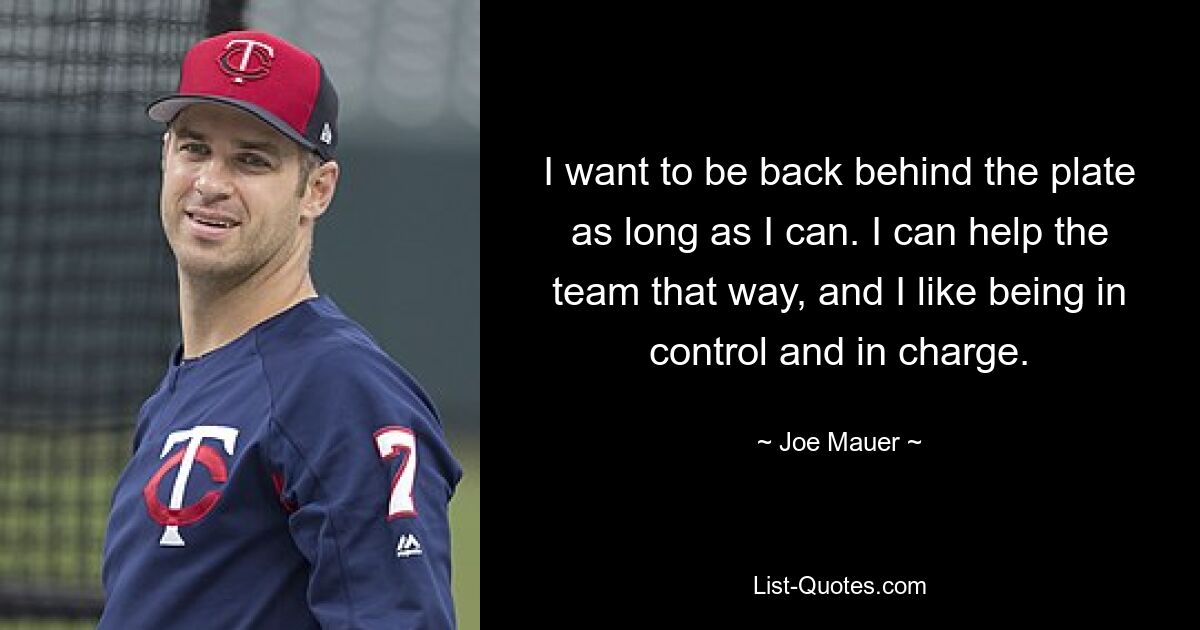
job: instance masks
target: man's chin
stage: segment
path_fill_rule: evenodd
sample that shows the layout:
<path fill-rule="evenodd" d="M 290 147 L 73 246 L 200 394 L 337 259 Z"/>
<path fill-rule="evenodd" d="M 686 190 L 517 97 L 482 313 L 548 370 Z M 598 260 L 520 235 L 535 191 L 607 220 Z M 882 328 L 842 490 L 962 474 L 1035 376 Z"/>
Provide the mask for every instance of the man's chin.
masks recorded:
<path fill-rule="evenodd" d="M 190 279 L 210 283 L 224 284 L 234 280 L 239 276 L 241 266 L 230 261 L 227 256 L 221 256 L 216 252 L 205 251 L 207 252 L 176 252 L 176 258 L 180 273 Z"/>

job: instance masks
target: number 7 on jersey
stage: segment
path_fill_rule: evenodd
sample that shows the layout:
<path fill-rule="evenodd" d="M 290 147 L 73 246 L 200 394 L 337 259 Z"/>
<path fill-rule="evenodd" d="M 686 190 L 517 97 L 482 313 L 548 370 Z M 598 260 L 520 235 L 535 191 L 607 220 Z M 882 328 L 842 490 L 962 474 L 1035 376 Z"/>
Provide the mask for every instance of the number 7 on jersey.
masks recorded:
<path fill-rule="evenodd" d="M 417 515 L 413 494 L 416 472 L 416 438 L 411 429 L 397 426 L 383 428 L 375 432 L 374 436 L 380 457 L 385 461 L 404 454 L 400 467 L 392 482 L 387 520 L 400 518 L 413 517 Z"/>

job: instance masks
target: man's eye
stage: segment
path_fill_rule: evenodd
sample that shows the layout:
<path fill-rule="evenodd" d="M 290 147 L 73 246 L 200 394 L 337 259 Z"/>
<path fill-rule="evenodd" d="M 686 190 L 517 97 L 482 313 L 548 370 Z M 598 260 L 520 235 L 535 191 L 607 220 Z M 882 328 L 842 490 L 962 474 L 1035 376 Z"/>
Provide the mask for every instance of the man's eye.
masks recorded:
<path fill-rule="evenodd" d="M 255 168 L 268 168 L 272 165 L 268 160 L 258 155 L 252 154 L 244 154 L 238 158 L 242 163 Z"/>
<path fill-rule="evenodd" d="M 209 151 L 208 147 L 205 144 L 190 142 L 189 143 L 185 143 L 180 146 L 180 151 L 186 153 L 196 155 L 208 155 Z"/>

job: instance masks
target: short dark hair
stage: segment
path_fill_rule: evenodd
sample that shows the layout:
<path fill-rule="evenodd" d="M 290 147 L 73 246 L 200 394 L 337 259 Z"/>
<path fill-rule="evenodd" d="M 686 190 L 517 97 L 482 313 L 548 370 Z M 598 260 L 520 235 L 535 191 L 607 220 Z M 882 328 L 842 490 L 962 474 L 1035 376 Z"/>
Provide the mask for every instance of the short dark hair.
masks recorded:
<path fill-rule="evenodd" d="M 296 192 L 296 197 L 303 197 L 307 186 L 307 181 L 312 171 L 320 166 L 322 163 L 321 157 L 314 152 L 302 150 L 299 155 L 300 165 L 298 182 Z"/>

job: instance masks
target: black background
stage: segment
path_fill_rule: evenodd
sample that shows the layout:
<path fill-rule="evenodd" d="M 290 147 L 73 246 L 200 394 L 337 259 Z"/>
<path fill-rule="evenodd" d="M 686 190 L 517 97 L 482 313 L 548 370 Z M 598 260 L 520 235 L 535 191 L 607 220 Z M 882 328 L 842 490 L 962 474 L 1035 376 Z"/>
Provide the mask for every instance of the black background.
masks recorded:
<path fill-rule="evenodd" d="M 799 20 L 799 16 L 688 12 L 654 15 L 608 7 L 533 29 L 521 24 L 546 15 L 519 15 L 495 58 L 504 82 L 490 102 L 501 140 L 490 143 L 483 268 L 492 482 L 488 500 L 489 580 L 496 615 L 549 626 L 721 627 L 910 617 L 941 622 L 1140 619 L 1165 614 L 1181 586 L 1179 549 L 1188 447 L 1188 284 L 1182 266 L 1190 225 L 1174 87 L 1177 60 L 1136 53 L 1122 38 L 940 31 Z M 657 275 L 679 281 L 802 283 L 805 312 L 782 314 L 769 308 L 653 307 L 646 290 L 639 308 L 555 307 L 552 281 L 648 283 Z M 762 335 L 770 345 L 845 340 L 845 367 L 653 367 L 647 357 L 653 343 L 755 342 Z M 894 359 L 897 346 L 923 338 L 939 343 L 1013 343 L 1029 363 L 982 374 L 970 367 L 903 367 Z M 854 157 L 876 164 L 906 159 L 973 164 L 972 187 L 855 187 Z M 769 577 L 927 581 L 927 596 L 754 596 L 753 579 Z M 794 433 L 824 437 L 829 431 L 920 439 L 924 444 L 885 454 L 786 454 L 755 442 Z M 544 185 L 545 156 L 564 162 L 650 162 L 651 186 L 610 188 Z M 986 306 L 988 277 L 1007 282 L 1084 283 L 1084 309 Z M 894 306 L 892 287 L 897 276 L 932 275 L 977 286 L 976 306 L 932 309 Z M 761 245 L 759 228 L 766 215 L 785 223 L 846 223 L 858 247 L 815 248 Z M 1050 164 L 1075 158 L 1133 164 L 1135 185 L 1049 191 Z M 894 223 L 949 222 L 959 228 L 957 247 L 869 247 L 872 216 Z M 842 162 L 843 187 L 760 187 L 756 180 L 762 155 L 776 163 Z M 620 245 L 625 216 L 644 223 L 698 223 L 702 240 L 697 252 Z M 1034 222 L 1044 227 L 1043 243 L 1024 255 L 1018 247 L 967 247 L 968 217 L 988 223 Z M 887 307 L 818 307 L 814 287 L 825 282 L 868 282 L 884 276 Z M 1065 248 L 1053 244 L 1053 220 L 1067 216 L 1108 227 L 1107 246 Z M 987 156 L 1039 166 L 1038 185 L 989 188 L 982 175 Z M 757 235 L 753 246 L 716 248 L 703 241 L 707 225 L 749 223 Z M 704 157 L 748 166 L 745 186 L 704 187 Z M 569 244 L 574 224 L 613 224 L 615 245 L 585 248 Z M 889 347 L 887 367 L 856 367 L 853 354 L 858 335 Z M 691 185 L 661 187 L 656 164 L 664 157 L 693 166 Z M 1128 306 L 1102 309 L 1095 306 L 1096 277 L 1126 285 Z"/>

